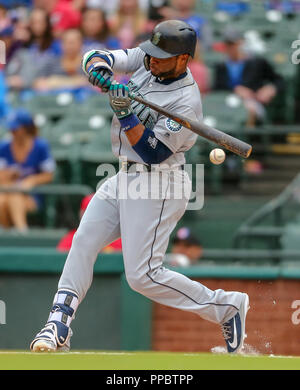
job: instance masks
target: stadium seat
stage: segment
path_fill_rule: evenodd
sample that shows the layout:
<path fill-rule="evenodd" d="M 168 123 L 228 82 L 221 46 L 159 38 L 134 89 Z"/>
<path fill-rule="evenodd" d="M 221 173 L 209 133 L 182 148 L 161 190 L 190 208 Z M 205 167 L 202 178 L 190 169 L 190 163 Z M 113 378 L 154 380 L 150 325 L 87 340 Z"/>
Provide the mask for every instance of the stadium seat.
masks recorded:
<path fill-rule="evenodd" d="M 108 118 L 112 118 L 113 114 L 113 112 L 109 104 L 109 100 L 107 94 L 99 93 L 91 95 L 89 98 L 88 97 L 84 103 L 80 105 L 80 104 L 73 106 L 74 112 L 75 114 L 81 112 L 85 113 L 83 114 L 88 114 L 92 116 L 95 115 L 102 115 Z"/>
<path fill-rule="evenodd" d="M 107 161 L 114 161 L 113 155 L 111 151 L 110 122 L 105 120 L 100 123 L 99 118 L 104 118 L 96 116 L 90 119 L 90 124 L 89 128 L 91 128 L 91 124 L 93 124 L 93 119 L 98 126 L 97 127 L 93 126 L 93 131 L 89 133 L 89 136 L 86 143 L 81 149 L 80 158 L 86 161 L 96 162 Z"/>
<path fill-rule="evenodd" d="M 59 160 L 67 159 L 76 155 L 79 157 L 79 152 L 81 145 L 90 143 L 92 139 L 94 139 L 95 134 L 99 134 L 104 131 L 107 131 L 108 123 L 105 117 L 98 115 L 90 116 L 89 114 L 83 115 L 81 112 L 81 115 L 77 117 L 71 115 L 66 116 L 49 130 L 47 130 L 47 136 L 53 150 L 56 159 Z"/>
<path fill-rule="evenodd" d="M 203 61 L 206 66 L 212 69 L 215 65 L 215 64 L 219 63 L 224 60 L 224 55 L 223 53 L 212 50 L 205 50 L 207 51 L 203 51 L 202 55 L 203 57 Z"/>
<path fill-rule="evenodd" d="M 297 220 L 293 223 L 288 223 L 283 229 L 283 231 L 280 240 L 282 248 L 282 249 L 287 250 L 300 250 L 300 239 L 299 241 L 300 233 L 300 220 L 298 216 Z"/>
<path fill-rule="evenodd" d="M 55 247 L 63 236 L 67 233 L 67 229 L 63 228 L 48 229 L 46 228 L 41 229 L 37 227 L 33 227 L 28 230 L 27 234 L 21 233 L 17 231 L 13 230 L 6 230 L 0 229 L 0 245 L 2 248 L 9 247 L 25 247 Z"/>
<path fill-rule="evenodd" d="M 282 242 L 281 238 L 287 229 L 288 224 L 297 222 L 298 225 L 300 221 L 299 215 L 295 214 L 295 210 L 299 207 L 299 202 L 300 174 L 298 174 L 292 182 L 276 197 L 272 199 L 261 208 L 251 215 L 239 228 L 234 236 L 233 245 L 236 248 L 247 248 L 254 244 L 256 248 L 262 243 L 270 248 L 277 249 L 281 248 Z M 294 249 L 290 247 L 284 249 Z"/>
<path fill-rule="evenodd" d="M 247 121 L 247 112 L 240 98 L 236 95 L 232 93 L 228 92 L 211 92 L 203 97 L 202 103 L 203 105 L 204 122 L 222 131 L 230 133 L 239 133 L 242 127 Z"/>
<path fill-rule="evenodd" d="M 43 114 L 48 118 L 55 119 L 63 117 L 66 113 L 66 112 L 74 102 L 74 98 L 71 93 L 65 92 L 65 93 L 41 95 L 36 95 L 22 103 L 25 107 L 34 114 Z"/>
<path fill-rule="evenodd" d="M 118 170 L 119 161 L 117 157 L 116 158 L 112 152 L 112 149 L 110 135 L 110 125 L 107 124 L 107 126 L 103 128 L 98 132 L 93 134 L 93 136 L 87 144 L 83 145 L 80 151 L 80 162 L 82 171 L 82 176 L 81 181 L 91 186 L 95 189 L 101 177 L 99 171 L 97 172 L 98 167 L 102 164 L 112 164 L 113 173 L 116 173 Z"/>

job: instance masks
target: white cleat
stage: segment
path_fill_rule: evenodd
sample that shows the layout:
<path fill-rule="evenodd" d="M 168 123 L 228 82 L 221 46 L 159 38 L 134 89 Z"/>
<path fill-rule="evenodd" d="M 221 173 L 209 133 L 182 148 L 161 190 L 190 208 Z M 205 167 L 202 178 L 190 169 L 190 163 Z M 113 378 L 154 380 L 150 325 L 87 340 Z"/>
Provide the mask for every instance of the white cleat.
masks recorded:
<path fill-rule="evenodd" d="M 227 347 L 228 353 L 237 353 L 243 350 L 244 346 L 244 341 L 247 336 L 245 330 L 246 316 L 249 309 L 250 308 L 249 303 L 249 298 L 247 294 L 243 293 L 243 299 L 239 311 L 230 320 L 225 323 L 221 324 L 223 334 Z"/>
<path fill-rule="evenodd" d="M 41 340 L 37 340 L 33 345 L 31 349 L 32 349 L 33 352 L 55 352 L 57 349 L 56 345 L 51 342 L 52 341 Z"/>
<path fill-rule="evenodd" d="M 55 324 L 51 323 L 49 323 L 37 334 L 35 338 L 32 342 L 30 346 L 30 349 L 34 352 L 54 352 L 57 350 L 56 333 L 56 328 Z"/>
<path fill-rule="evenodd" d="M 66 325 L 50 322 L 45 325 L 45 326 L 36 336 L 32 342 L 30 348 L 32 352 L 68 352 L 70 349 L 70 339 L 73 334 L 72 329 L 65 326 Z"/>

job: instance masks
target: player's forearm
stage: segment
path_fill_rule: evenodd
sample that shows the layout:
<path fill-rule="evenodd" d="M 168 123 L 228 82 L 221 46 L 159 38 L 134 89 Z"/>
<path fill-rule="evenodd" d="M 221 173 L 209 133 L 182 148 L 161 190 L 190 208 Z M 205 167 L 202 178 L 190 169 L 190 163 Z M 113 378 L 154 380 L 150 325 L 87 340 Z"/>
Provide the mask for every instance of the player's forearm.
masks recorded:
<path fill-rule="evenodd" d="M 106 63 L 106 61 L 105 60 L 98 57 L 94 57 L 86 63 L 85 68 L 86 72 L 90 67 L 91 65 L 97 63 L 97 62 L 101 62 Z"/>
<path fill-rule="evenodd" d="M 155 134 L 151 129 L 146 128 L 140 123 L 129 129 L 124 131 L 133 149 L 142 159 L 146 164 L 158 164 L 166 160 L 173 153 L 170 149 L 156 138 Z M 123 129 L 126 128 L 126 123 L 121 118 L 120 122 Z M 137 117 L 133 114 L 130 114 L 135 117 L 134 120 L 138 121 Z"/>
<path fill-rule="evenodd" d="M 104 62 L 112 68 L 114 72 L 127 73 L 133 72 L 139 68 L 143 63 L 144 53 L 138 48 L 122 50 L 124 49 L 112 50 L 92 50 L 84 54 L 82 62 L 85 73 L 88 74 L 90 66 L 98 62 Z"/>
<path fill-rule="evenodd" d="M 125 132 L 126 135 L 129 141 L 132 146 L 136 145 L 143 135 L 145 128 L 141 123 L 136 126 Z"/>

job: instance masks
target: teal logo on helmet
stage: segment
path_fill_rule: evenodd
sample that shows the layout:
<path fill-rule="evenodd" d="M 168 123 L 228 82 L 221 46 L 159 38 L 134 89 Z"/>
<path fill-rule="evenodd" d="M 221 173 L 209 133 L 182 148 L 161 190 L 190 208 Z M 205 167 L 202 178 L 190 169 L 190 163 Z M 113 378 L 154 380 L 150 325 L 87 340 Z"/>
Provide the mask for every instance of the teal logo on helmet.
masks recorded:
<path fill-rule="evenodd" d="M 159 42 L 161 37 L 161 33 L 160 32 L 156 32 L 153 36 L 152 38 L 152 42 L 154 45 L 158 45 Z"/>

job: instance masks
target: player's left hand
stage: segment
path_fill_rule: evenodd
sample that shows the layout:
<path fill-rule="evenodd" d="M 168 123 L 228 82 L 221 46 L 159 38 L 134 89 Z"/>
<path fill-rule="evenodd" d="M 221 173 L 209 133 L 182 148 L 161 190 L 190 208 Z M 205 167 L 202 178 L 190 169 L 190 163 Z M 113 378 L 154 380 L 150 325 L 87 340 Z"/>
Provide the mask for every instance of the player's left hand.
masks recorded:
<path fill-rule="evenodd" d="M 128 116 L 133 112 L 131 106 L 131 100 L 129 96 L 130 92 L 128 86 L 121 84 L 120 84 L 115 81 L 114 80 L 109 89 L 109 94 L 110 104 L 118 119 L 120 119 L 124 118 Z"/>
<path fill-rule="evenodd" d="M 113 72 L 110 66 L 103 61 L 97 63 L 95 63 L 90 66 L 89 75 L 89 82 L 95 86 L 99 87 L 102 91 L 103 92 L 108 92 L 108 90 L 112 82 L 113 78 Z"/>

